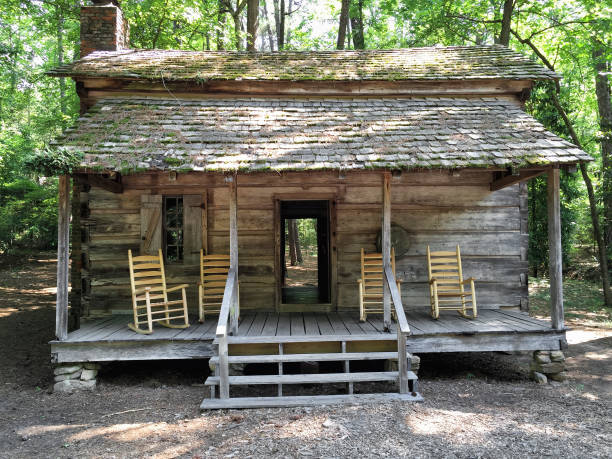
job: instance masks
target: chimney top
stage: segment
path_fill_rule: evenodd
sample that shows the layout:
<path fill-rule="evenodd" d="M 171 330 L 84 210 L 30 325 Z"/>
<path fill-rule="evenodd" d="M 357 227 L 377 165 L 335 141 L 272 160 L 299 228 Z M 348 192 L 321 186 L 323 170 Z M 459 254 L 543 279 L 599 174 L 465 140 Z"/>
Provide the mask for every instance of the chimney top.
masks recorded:
<path fill-rule="evenodd" d="M 80 34 L 81 56 L 82 58 L 95 51 L 116 51 L 128 48 L 129 36 L 129 25 L 123 16 L 122 11 L 120 7 L 119 0 L 92 0 L 94 6 L 85 6 L 81 7 L 81 27 Z"/>

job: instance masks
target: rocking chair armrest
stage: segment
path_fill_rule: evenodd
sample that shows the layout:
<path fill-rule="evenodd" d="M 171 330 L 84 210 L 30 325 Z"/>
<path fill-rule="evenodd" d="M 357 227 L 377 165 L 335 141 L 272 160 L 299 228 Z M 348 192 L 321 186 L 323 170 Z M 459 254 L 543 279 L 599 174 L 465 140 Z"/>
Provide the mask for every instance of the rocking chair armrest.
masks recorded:
<path fill-rule="evenodd" d="M 150 286 L 145 286 L 147 287 L 142 287 L 134 290 L 134 294 L 137 295 L 147 292 L 148 292 L 152 289 L 151 288 Z"/>
<path fill-rule="evenodd" d="M 363 282 L 361 278 L 360 278 L 356 281 L 360 284 Z"/>
<path fill-rule="evenodd" d="M 465 279 L 461 282 L 464 284 L 466 284 L 476 280 L 475 278 L 471 277 L 466 279 Z"/>
<path fill-rule="evenodd" d="M 432 277 L 429 281 L 429 283 L 430 285 L 438 282 L 438 279 L 434 277 Z"/>
<path fill-rule="evenodd" d="M 185 288 L 189 286 L 189 284 L 180 284 L 180 285 L 167 289 L 166 290 L 167 293 L 179 290 Z"/>

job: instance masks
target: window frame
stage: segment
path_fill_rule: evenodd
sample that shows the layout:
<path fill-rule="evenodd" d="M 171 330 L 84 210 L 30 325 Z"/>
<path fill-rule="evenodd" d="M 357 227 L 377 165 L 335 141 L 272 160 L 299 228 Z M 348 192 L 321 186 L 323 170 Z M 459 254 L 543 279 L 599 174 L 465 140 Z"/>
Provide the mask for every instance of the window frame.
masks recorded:
<path fill-rule="evenodd" d="M 185 257 L 185 246 L 184 233 L 185 229 L 184 214 L 185 210 L 184 205 L 183 195 L 163 195 L 162 200 L 162 249 L 165 262 L 170 263 L 184 263 Z M 174 215 L 176 218 L 176 226 L 169 226 L 168 200 L 175 200 Z M 168 231 L 175 231 L 179 234 L 174 244 L 168 244 Z M 168 247 L 176 247 L 176 258 L 170 259 L 168 255 Z"/>

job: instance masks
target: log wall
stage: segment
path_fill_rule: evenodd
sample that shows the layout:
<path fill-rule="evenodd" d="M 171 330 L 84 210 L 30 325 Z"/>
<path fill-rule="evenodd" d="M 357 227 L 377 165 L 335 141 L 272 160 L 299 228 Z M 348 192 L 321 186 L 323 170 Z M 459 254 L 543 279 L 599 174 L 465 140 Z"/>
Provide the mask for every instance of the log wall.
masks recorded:
<path fill-rule="evenodd" d="M 465 277 L 475 276 L 479 306 L 483 308 L 527 307 L 527 263 L 526 188 L 518 184 L 495 192 L 488 191 L 494 173 L 486 171 L 464 171 L 452 175 L 447 171 L 405 173 L 391 179 L 392 222 L 403 226 L 410 234 L 411 247 L 407 254 L 396 260 L 397 276 L 402 282 L 402 294 L 405 309 L 429 307 L 425 252 L 428 243 L 435 250 L 451 249 L 457 244 L 461 245 Z M 277 280 L 275 263 L 275 199 L 329 199 L 333 201 L 332 220 L 335 224 L 335 247 L 332 258 L 336 260 L 332 269 L 338 310 L 358 310 L 357 284 L 360 247 L 373 252 L 382 217 L 382 172 L 365 172 L 340 174 L 336 172 L 263 174 L 238 175 L 238 213 L 241 310 L 274 310 Z M 228 185 L 221 174 L 181 173 L 172 181 L 168 174 L 149 173 L 123 177 L 123 193 L 115 194 L 93 186 L 86 195 L 90 214 L 80 222 L 88 228 L 86 240 L 82 243 L 84 284 L 88 285 L 85 304 L 92 315 L 131 308 L 127 256 L 128 249 L 138 252 L 141 242 L 141 194 L 202 195 L 205 207 L 202 225 L 210 253 L 227 253 L 229 249 Z M 189 308 L 197 309 L 196 284 L 199 277 L 199 265 L 187 263 L 166 265 L 168 284 L 189 283 Z"/>

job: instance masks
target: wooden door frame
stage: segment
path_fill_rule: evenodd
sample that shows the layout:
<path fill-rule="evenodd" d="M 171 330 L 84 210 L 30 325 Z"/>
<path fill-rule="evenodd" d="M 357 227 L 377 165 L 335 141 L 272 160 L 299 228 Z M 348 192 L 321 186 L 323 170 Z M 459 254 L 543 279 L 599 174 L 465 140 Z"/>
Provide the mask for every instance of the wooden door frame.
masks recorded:
<path fill-rule="evenodd" d="M 336 192 L 322 193 L 311 192 L 297 193 L 281 193 L 273 194 L 274 216 L 274 238 L 275 242 L 274 257 L 274 273 L 276 286 L 275 291 L 275 309 L 277 313 L 290 311 L 282 311 L 282 273 L 280 264 L 281 254 L 281 201 L 329 201 L 329 248 L 330 270 L 329 274 L 330 280 L 330 302 L 327 306 L 325 312 L 337 311 L 338 304 L 337 249 L 336 233 L 337 233 L 337 205 L 338 195 Z M 316 308 L 311 310 L 316 312 Z"/>

